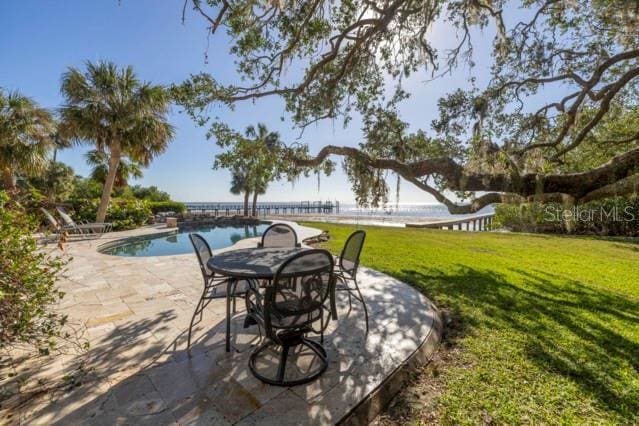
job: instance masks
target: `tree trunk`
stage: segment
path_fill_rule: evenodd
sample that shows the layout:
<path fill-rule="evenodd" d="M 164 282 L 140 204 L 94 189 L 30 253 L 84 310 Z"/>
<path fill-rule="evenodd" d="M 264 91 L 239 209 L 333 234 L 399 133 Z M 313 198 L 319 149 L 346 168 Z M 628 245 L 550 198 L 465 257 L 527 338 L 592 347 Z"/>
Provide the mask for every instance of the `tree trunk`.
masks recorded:
<path fill-rule="evenodd" d="M 15 183 L 13 174 L 11 169 L 9 166 L 5 166 L 3 170 L 3 186 L 7 192 L 11 193 L 15 192 L 16 186 L 15 188 Z"/>
<path fill-rule="evenodd" d="M 252 215 L 252 216 L 256 217 L 257 215 L 257 203 L 258 193 L 256 190 L 253 195 Z"/>
<path fill-rule="evenodd" d="M 249 203 L 250 191 L 246 190 L 244 196 L 244 216 L 248 216 L 249 212 Z"/>
<path fill-rule="evenodd" d="M 55 188 L 56 184 L 55 180 L 54 175 L 56 169 L 57 157 L 57 144 L 53 151 L 53 158 L 50 166 L 48 180 L 48 201 L 52 204 L 55 200 L 56 193 Z"/>
<path fill-rule="evenodd" d="M 105 222 L 107 210 L 110 202 L 110 198 L 116 177 L 121 155 L 122 154 L 118 143 L 111 147 L 108 172 L 105 181 L 99 207 L 96 216 L 96 222 Z"/>

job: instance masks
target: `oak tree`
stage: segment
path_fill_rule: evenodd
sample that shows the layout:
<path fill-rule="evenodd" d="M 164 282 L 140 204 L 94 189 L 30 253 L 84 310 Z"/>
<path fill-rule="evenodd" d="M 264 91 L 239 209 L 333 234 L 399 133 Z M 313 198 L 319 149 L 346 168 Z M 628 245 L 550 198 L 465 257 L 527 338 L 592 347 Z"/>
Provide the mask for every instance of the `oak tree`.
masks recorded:
<path fill-rule="evenodd" d="M 341 118 L 346 124 L 356 112 L 364 124 L 362 141 L 356 147 L 326 145 L 314 155 L 289 156 L 291 163 L 300 167 L 318 166 L 333 154 L 344 157 L 347 172 L 360 202 L 383 200 L 388 188 L 382 170 L 391 170 L 445 204 L 452 213 L 472 213 L 493 202 L 512 200 L 566 201 L 576 203 L 634 192 L 639 181 L 639 129 L 635 122 L 609 139 L 602 130 L 624 116 L 637 115 L 639 87 L 639 2 L 629 0 L 295 0 L 285 1 L 229 0 L 185 0 L 184 7 L 192 7 L 208 26 L 209 37 L 227 42 L 236 65 L 237 81 L 224 82 L 207 72 L 194 75 L 173 90 L 179 103 L 203 124 L 212 103 L 230 106 L 269 97 L 281 97 L 292 120 L 302 128 L 320 120 Z M 408 77 L 436 78 L 463 65 L 470 65 L 471 75 L 468 87 L 454 90 L 437 102 L 439 117 L 412 133 L 400 115 L 402 101 L 410 96 L 401 83 Z M 487 43 L 486 38 L 476 38 L 478 30 L 494 31 L 495 39 L 490 41 L 490 70 L 473 69 L 475 43 Z M 458 37 L 452 49 L 438 49 L 431 38 L 433 25 L 451 29 Z M 599 161 L 583 168 L 583 152 L 591 152 Z M 491 75 L 486 85 L 473 78 L 481 72 Z M 450 194 L 468 202 L 459 204 Z"/>

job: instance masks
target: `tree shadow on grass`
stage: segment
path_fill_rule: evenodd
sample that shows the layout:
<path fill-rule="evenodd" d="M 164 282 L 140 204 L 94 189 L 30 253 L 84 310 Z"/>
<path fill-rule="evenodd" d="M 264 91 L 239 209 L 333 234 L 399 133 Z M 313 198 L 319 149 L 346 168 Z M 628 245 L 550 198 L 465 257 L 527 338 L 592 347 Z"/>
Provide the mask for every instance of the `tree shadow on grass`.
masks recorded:
<path fill-rule="evenodd" d="M 639 300 L 587 286 L 579 282 L 538 270 L 529 271 L 513 268 L 509 271 L 517 275 L 518 286 L 502 274 L 458 265 L 455 273 L 445 273 L 439 270 L 403 270 L 398 278 L 424 289 L 433 296 L 432 300 L 449 309 L 462 325 L 457 334 L 458 337 L 487 330 L 499 332 L 503 330 L 506 339 L 513 330 L 522 336 L 522 340 L 514 340 L 509 344 L 522 346 L 524 356 L 542 369 L 568 379 L 597 401 L 602 409 L 628 419 L 639 414 L 639 340 Z"/>

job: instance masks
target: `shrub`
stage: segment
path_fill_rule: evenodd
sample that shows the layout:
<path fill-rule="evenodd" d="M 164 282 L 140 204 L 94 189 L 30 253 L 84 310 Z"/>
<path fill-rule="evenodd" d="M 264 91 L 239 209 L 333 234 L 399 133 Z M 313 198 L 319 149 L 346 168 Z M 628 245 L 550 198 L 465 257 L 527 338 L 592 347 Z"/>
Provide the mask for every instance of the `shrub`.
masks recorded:
<path fill-rule="evenodd" d="M 495 206 L 495 216 L 493 220 L 493 228 L 504 228 L 519 232 L 562 232 L 562 227 L 560 223 L 545 221 L 544 212 L 544 208 L 550 206 L 549 204 L 543 205 L 536 203 L 525 203 L 521 204 L 499 204 Z"/>
<path fill-rule="evenodd" d="M 540 204 L 536 203 L 527 203 L 519 205 L 500 204 L 495 207 L 495 213 L 494 226 L 507 228 L 519 232 L 571 233 L 580 234 L 593 234 L 605 236 L 639 236 L 639 196 L 633 195 L 626 197 L 612 197 L 575 206 L 568 206 L 557 203 Z"/>
<path fill-rule="evenodd" d="M 112 200 L 107 212 L 106 220 L 113 223 L 115 229 L 129 229 L 144 225 L 149 221 L 152 216 L 152 213 L 147 202 L 135 199 L 117 199 Z"/>
<path fill-rule="evenodd" d="M 74 186 L 74 190 L 69 198 L 72 200 L 92 199 L 100 197 L 102 192 L 102 184 L 94 180 L 85 178 L 78 177 L 75 182 Z"/>
<path fill-rule="evenodd" d="M 53 202 L 66 200 L 71 196 L 76 189 L 76 182 L 78 178 L 71 167 L 61 162 L 56 162 L 49 165 L 44 172 L 35 176 L 20 179 L 19 182 L 23 187 L 31 187 L 37 189 L 41 194 L 45 195 L 48 200 Z"/>
<path fill-rule="evenodd" d="M 152 216 L 152 213 L 147 202 L 133 198 L 127 199 L 116 199 L 111 200 L 106 217 L 106 221 L 113 223 L 113 230 L 120 230 L 131 229 L 146 224 Z M 94 221 L 97 209 L 99 203 L 99 199 L 95 199 L 85 200 L 74 200 L 71 202 L 74 213 L 74 219 L 77 221 Z"/>
<path fill-rule="evenodd" d="M 148 204 L 152 212 L 155 214 L 163 212 L 169 212 L 184 213 L 186 210 L 186 205 L 183 203 L 175 201 L 149 201 Z"/>
<path fill-rule="evenodd" d="M 37 221 L 19 204 L 11 200 L 6 193 L 0 191 L 0 266 L 0 349 L 18 343 L 34 344 L 41 352 L 46 352 L 54 346 L 56 338 L 67 317 L 52 312 L 51 306 L 63 297 L 63 293 L 57 290 L 55 284 L 56 278 L 63 269 L 65 263 L 60 257 L 54 257 L 38 248 L 33 234 L 37 227 Z"/>

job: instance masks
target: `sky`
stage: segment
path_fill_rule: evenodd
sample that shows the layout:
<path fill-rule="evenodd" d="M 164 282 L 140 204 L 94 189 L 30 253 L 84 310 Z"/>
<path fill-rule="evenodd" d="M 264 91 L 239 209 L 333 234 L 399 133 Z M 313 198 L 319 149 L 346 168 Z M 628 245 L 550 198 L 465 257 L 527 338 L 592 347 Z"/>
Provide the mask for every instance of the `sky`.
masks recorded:
<path fill-rule="evenodd" d="M 59 91 L 61 76 L 71 65 L 82 69 L 86 61 L 109 60 L 121 66 L 132 65 L 140 79 L 158 84 L 179 83 L 194 73 L 206 71 L 223 81 L 233 81 L 235 73 L 231 57 L 227 53 L 228 46 L 222 38 L 212 38 L 208 51 L 209 62 L 204 61 L 207 42 L 205 22 L 191 11 L 183 25 L 181 18 L 183 0 L 32 0 L 0 1 L 0 87 L 9 90 L 18 90 L 37 101 L 42 106 L 55 110 L 63 101 Z M 212 169 L 215 154 L 220 152 L 214 141 L 206 138 L 206 128 L 199 127 L 175 105 L 168 119 L 176 128 L 176 136 L 166 152 L 154 160 L 141 179 L 131 183 L 157 186 L 179 201 L 240 201 L 241 197 L 232 195 L 228 190 L 230 178 L 228 171 Z M 401 108 L 402 118 L 411 124 L 411 129 L 426 128 L 436 116 L 436 99 L 465 84 L 470 71 L 463 68 L 445 78 L 428 83 L 430 74 L 426 71 L 406 81 L 404 86 L 413 95 Z M 287 182 L 272 183 L 261 201 L 338 200 L 344 204 L 355 201 L 350 186 L 338 163 L 337 171 L 329 177 L 322 176 L 318 187 L 317 177 L 303 178 L 294 184 Z M 241 104 L 233 111 L 215 106 L 212 112 L 235 129 L 242 130 L 249 125 L 264 121 L 270 130 L 278 131 L 285 142 L 296 142 L 301 132 L 279 118 L 284 114 L 284 104 L 274 97 Z M 325 121 L 306 130 L 301 141 L 309 144 L 311 154 L 327 144 L 356 146 L 363 138 L 359 122 L 356 118 L 345 130 L 340 122 Z M 86 176 L 89 171 L 83 156 L 90 147 L 81 146 L 59 152 L 58 159 L 72 166 L 77 173 Z M 400 197 L 401 203 L 433 203 L 433 197 L 404 182 Z M 489 52 L 480 50 L 488 43 L 476 43 L 474 74 L 485 81 Z M 449 29 L 435 26 L 429 35 L 436 45 L 451 45 L 457 35 Z M 493 38 L 491 33 L 480 33 L 479 37 Z"/>

